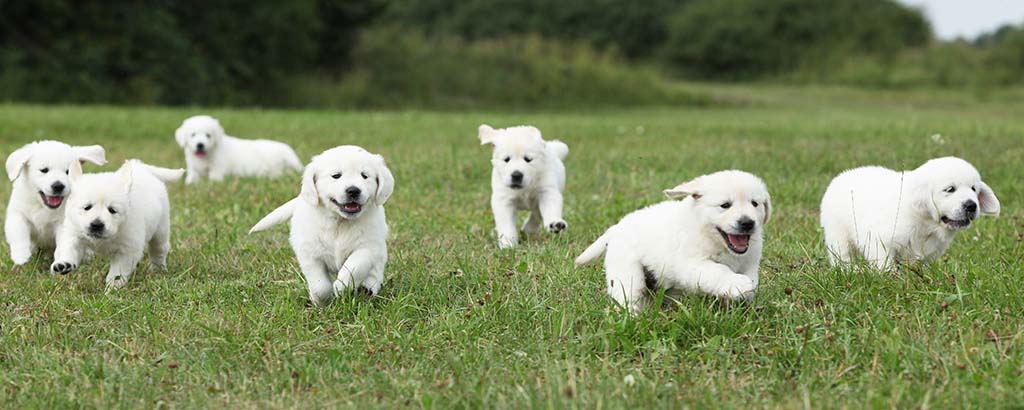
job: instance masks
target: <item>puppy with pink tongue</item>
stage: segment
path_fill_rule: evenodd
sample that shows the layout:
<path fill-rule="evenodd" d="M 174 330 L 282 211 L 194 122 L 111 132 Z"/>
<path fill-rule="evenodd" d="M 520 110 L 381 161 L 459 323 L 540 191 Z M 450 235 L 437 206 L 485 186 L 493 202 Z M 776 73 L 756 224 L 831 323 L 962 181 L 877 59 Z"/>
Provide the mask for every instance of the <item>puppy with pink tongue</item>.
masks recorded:
<path fill-rule="evenodd" d="M 576 259 L 577 266 L 588 265 L 604 255 L 607 291 L 617 304 L 632 313 L 640 312 L 648 298 L 648 293 L 663 289 L 705 293 L 725 299 L 751 299 L 758 285 L 758 272 L 763 242 L 763 227 L 771 217 L 771 202 L 767 187 L 761 179 L 746 172 L 730 170 L 702 176 L 663 192 L 672 199 L 631 213 L 609 229 Z"/>

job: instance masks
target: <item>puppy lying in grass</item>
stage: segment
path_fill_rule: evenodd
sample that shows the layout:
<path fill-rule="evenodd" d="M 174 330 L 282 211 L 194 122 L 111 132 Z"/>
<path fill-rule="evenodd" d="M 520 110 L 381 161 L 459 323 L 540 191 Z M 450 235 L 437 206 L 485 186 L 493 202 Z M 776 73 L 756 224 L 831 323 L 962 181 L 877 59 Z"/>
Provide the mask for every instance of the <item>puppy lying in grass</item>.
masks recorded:
<path fill-rule="evenodd" d="M 56 235 L 63 220 L 65 199 L 72 191 L 72 182 L 68 175 L 73 166 L 80 166 L 83 160 L 99 165 L 106 164 L 104 149 L 99 145 L 78 147 L 55 141 L 41 141 L 28 144 L 10 154 L 6 161 L 6 171 L 13 186 L 5 220 L 5 235 L 11 251 L 11 258 L 15 265 L 22 265 L 28 262 L 34 252 L 38 249 L 53 250 L 56 246 Z"/>
<path fill-rule="evenodd" d="M 299 196 L 277 208 L 257 223 L 249 232 L 257 232 L 291 219 L 290 242 L 308 284 L 310 299 L 315 306 L 325 306 L 331 303 L 336 295 L 353 288 L 364 288 L 371 296 L 378 294 L 384 279 L 384 270 L 387 259 L 386 239 L 388 232 L 384 206 L 394 190 L 394 179 L 382 156 L 373 154 L 357 146 L 341 146 L 326 151 L 314 157 L 304 172 Z"/>
<path fill-rule="evenodd" d="M 212 117 L 204 115 L 187 118 L 175 132 L 176 142 L 184 149 L 187 172 L 186 183 L 191 184 L 198 182 L 204 176 L 213 181 L 220 181 L 229 176 L 277 177 L 290 172 L 299 172 L 302 168 L 302 163 L 290 146 L 284 143 L 270 140 L 249 140 L 228 136 L 218 121 Z"/>
<path fill-rule="evenodd" d="M 832 265 L 851 262 L 854 252 L 858 253 L 879 270 L 892 269 L 898 262 L 930 261 L 940 257 L 947 249 L 958 232 L 969 227 L 979 215 L 997 216 L 1000 212 L 1000 203 L 992 189 L 982 181 L 979 172 L 969 163 L 957 157 L 946 157 L 931 160 L 914 170 L 900 172 L 876 166 L 856 168 L 842 173 L 833 179 L 822 198 L 820 223 L 824 231 L 825 242 Z"/>
<path fill-rule="evenodd" d="M 538 232 L 542 226 L 549 232 L 557 234 L 567 229 L 567 223 L 562 219 L 563 203 L 562 193 L 565 183 L 565 170 L 563 162 L 569 151 L 568 146 L 559 140 L 545 141 L 536 127 L 520 126 L 503 129 L 495 129 L 485 124 L 479 127 L 478 136 L 482 144 L 490 144 L 494 146 L 491 160 L 493 167 L 491 182 L 492 186 L 491 204 L 500 248 L 516 247 L 518 241 L 517 210 L 525 210 L 530 212 L 521 230 L 529 234 Z"/>
<path fill-rule="evenodd" d="M 51 272 L 65 275 L 77 268 L 84 252 L 90 251 L 110 258 L 110 268 L 105 280 L 107 288 L 119 288 L 126 285 L 147 248 L 151 265 L 163 269 L 166 264 L 166 258 L 170 248 L 170 207 L 165 183 L 177 181 L 184 175 L 184 170 L 162 168 L 148 165 L 136 160 L 128 160 L 118 171 L 83 175 L 80 166 L 71 166 L 70 178 L 77 188 L 69 198 L 65 214 L 66 221 L 61 228 Z"/>
<path fill-rule="evenodd" d="M 702 176 L 665 191 L 666 195 L 679 201 L 666 201 L 631 213 L 609 229 L 576 259 L 577 266 L 589 265 L 604 254 L 607 291 L 617 304 L 632 313 L 639 312 L 644 306 L 646 292 L 658 289 L 704 292 L 724 299 L 751 299 L 756 291 L 762 248 L 763 225 L 767 223 L 771 214 L 771 200 L 766 186 L 759 178 L 746 172 L 730 170 Z"/>

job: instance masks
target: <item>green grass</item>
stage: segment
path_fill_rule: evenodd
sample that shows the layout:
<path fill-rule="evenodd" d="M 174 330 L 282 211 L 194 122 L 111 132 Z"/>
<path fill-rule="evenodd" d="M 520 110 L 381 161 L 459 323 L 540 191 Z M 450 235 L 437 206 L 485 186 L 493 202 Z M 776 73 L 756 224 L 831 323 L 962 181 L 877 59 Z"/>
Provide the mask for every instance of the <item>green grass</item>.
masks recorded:
<path fill-rule="evenodd" d="M 723 108 L 664 108 L 552 113 L 468 113 L 211 110 L 233 135 L 285 139 L 305 158 L 337 145 L 357 144 L 386 157 L 398 183 L 388 207 L 390 261 L 380 298 L 351 295 L 324 309 L 308 307 L 305 287 L 282 226 L 252 237 L 245 231 L 266 213 L 298 193 L 298 177 L 171 187 L 173 244 L 167 273 L 140 268 L 126 289 L 104 293 L 105 264 L 94 260 L 65 278 L 47 275 L 48 257 L 37 257 L 26 267 L 12 268 L 6 244 L 0 246 L 0 408 L 298 407 L 550 408 L 697 407 L 813 408 L 916 407 L 1019 407 L 1024 405 L 1022 223 L 1020 175 L 1024 170 L 1022 103 L 950 95 L 934 100 L 917 95 L 857 93 L 831 89 L 766 88 L 717 90 L 728 98 L 753 97 L 754 103 Z M 776 216 L 768 226 L 760 292 L 753 304 L 727 307 L 698 295 L 631 319 L 610 309 L 599 268 L 574 269 L 571 259 L 608 226 L 631 210 L 662 200 L 661 190 L 700 174 L 734 167 L 758 174 L 770 185 Z M 869 163 L 907 169 L 940 155 L 959 155 L 974 163 L 1002 200 L 1003 216 L 985 219 L 958 237 L 944 259 L 913 273 L 841 272 L 828 266 L 817 223 L 817 202 L 830 178 L 845 168 Z M 566 204 L 567 235 L 530 237 L 515 251 L 497 251 L 489 207 L 489 150 L 476 142 L 475 128 L 482 121 L 498 126 L 528 123 L 570 144 Z M 4 105 L 0 107 L 0 151 L 4 154 L 30 140 L 52 138 L 80 144 L 103 143 L 112 168 L 132 156 L 164 167 L 184 164 L 171 135 L 182 118 L 198 110 Z M 942 133 L 946 144 L 935 144 L 928 136 Z"/>

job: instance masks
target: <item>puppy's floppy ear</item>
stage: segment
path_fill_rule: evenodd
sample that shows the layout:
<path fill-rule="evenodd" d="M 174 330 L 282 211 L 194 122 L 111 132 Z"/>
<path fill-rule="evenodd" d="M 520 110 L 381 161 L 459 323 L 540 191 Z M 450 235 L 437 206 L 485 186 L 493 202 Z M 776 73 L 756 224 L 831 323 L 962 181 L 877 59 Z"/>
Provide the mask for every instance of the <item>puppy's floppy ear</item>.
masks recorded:
<path fill-rule="evenodd" d="M 495 131 L 492 127 L 486 124 L 481 124 L 478 129 L 478 137 L 481 141 L 481 145 L 493 144 Z"/>
<path fill-rule="evenodd" d="M 184 124 L 175 130 L 175 139 L 180 147 L 185 148 L 186 144 L 187 144 L 188 140 L 187 130 L 185 128 Z"/>
<path fill-rule="evenodd" d="M 910 191 L 914 197 L 913 202 L 914 207 L 923 212 L 926 212 L 932 220 L 938 221 L 941 217 L 939 210 L 934 201 L 933 194 L 928 184 L 922 182 L 915 188 Z"/>
<path fill-rule="evenodd" d="M 311 205 L 316 206 L 319 204 L 319 195 L 316 186 L 316 174 L 315 159 L 307 166 L 303 173 L 301 186 L 300 197 Z"/>
<path fill-rule="evenodd" d="M 770 195 L 766 197 L 764 204 L 764 220 L 762 221 L 762 225 L 767 225 L 771 218 L 772 208 L 773 207 L 772 202 Z"/>
<path fill-rule="evenodd" d="M 673 188 L 664 190 L 664 194 L 671 199 L 683 199 L 691 195 L 696 200 L 702 196 L 702 188 L 703 188 L 700 177 L 696 179 L 683 183 Z"/>
<path fill-rule="evenodd" d="M 103 147 L 98 145 L 94 145 L 90 146 L 82 146 L 72 147 L 73 152 L 80 161 L 87 161 L 97 165 L 102 165 L 106 164 L 105 151 Z"/>
<path fill-rule="evenodd" d="M 1000 213 L 1000 203 L 994 192 L 987 184 L 980 180 L 979 185 L 979 191 L 978 193 L 979 205 L 981 213 L 985 215 L 998 216 Z"/>
<path fill-rule="evenodd" d="M 375 203 L 378 205 L 384 205 L 393 193 L 394 186 L 395 182 L 392 174 L 385 162 L 383 156 L 379 155 L 375 155 L 378 161 L 377 169 L 377 191 L 375 195 Z"/>
<path fill-rule="evenodd" d="M 126 161 L 124 165 L 121 166 L 116 173 L 120 182 L 125 189 L 129 191 L 133 181 L 134 165 L 133 161 Z M 79 166 L 79 175 L 81 175 L 81 169 Z"/>
<path fill-rule="evenodd" d="M 35 143 L 31 143 L 11 153 L 6 160 L 6 171 L 10 181 L 14 181 L 20 174 L 32 156 L 33 151 L 35 147 Z"/>
<path fill-rule="evenodd" d="M 77 182 L 79 178 L 83 175 L 82 165 L 80 161 L 72 161 L 68 170 L 69 180 L 73 183 Z"/>
<path fill-rule="evenodd" d="M 224 129 L 218 120 L 214 118 L 211 118 L 214 126 L 214 134 L 210 136 L 212 137 L 210 138 L 218 139 L 224 136 L 225 135 L 225 131 Z"/>

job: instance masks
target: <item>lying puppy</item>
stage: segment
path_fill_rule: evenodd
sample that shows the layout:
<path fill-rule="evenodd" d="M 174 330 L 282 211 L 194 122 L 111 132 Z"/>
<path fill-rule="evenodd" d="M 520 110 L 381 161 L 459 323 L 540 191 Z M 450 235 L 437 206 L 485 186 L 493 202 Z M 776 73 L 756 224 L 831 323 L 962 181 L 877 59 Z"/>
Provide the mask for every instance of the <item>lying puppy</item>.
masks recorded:
<path fill-rule="evenodd" d="M 915 170 L 899 172 L 880 167 L 863 167 L 845 171 L 832 180 L 822 199 L 820 224 L 824 230 L 825 242 L 833 265 L 850 262 L 855 250 L 877 269 L 883 270 L 892 268 L 896 262 L 930 261 L 942 255 L 948 248 L 957 232 L 968 227 L 980 215 L 999 215 L 1000 204 L 992 189 L 982 181 L 977 170 L 966 161 L 952 156 L 930 160 Z"/>
<path fill-rule="evenodd" d="M 9 155 L 6 162 L 6 171 L 13 185 L 5 221 L 5 235 L 11 251 L 11 257 L 15 265 L 24 265 L 37 249 L 51 250 L 55 248 L 55 235 L 64 219 L 63 205 L 66 197 L 72 192 L 72 185 L 68 175 L 73 165 L 80 166 L 80 161 L 88 161 L 98 165 L 106 164 L 104 148 L 97 146 L 74 147 L 57 141 L 40 141 L 26 145 Z"/>
<path fill-rule="evenodd" d="M 765 184 L 754 175 L 741 171 L 729 170 L 702 176 L 664 192 L 670 197 L 681 201 L 666 201 L 631 213 L 609 229 L 576 259 L 577 267 L 591 263 L 604 254 L 608 294 L 621 306 L 634 314 L 643 308 L 646 291 L 658 288 L 706 293 L 725 299 L 749 299 L 753 297 L 758 283 L 758 272 L 762 251 L 762 227 L 769 220 L 771 212 L 770 197 Z"/>
<path fill-rule="evenodd" d="M 185 120 L 175 133 L 176 141 L 184 150 L 188 174 L 185 183 L 192 184 L 198 182 L 201 177 L 207 177 L 213 181 L 221 181 L 227 176 L 254 176 L 277 177 L 289 172 L 296 172 L 302 170 L 302 163 L 289 145 L 280 142 L 268 140 L 246 140 L 226 135 L 220 123 L 209 115 L 192 116 Z"/>
<path fill-rule="evenodd" d="M 105 280 L 108 288 L 119 288 L 126 285 L 147 247 L 151 265 L 163 269 L 170 246 L 170 207 L 165 184 L 179 180 L 185 174 L 183 169 L 167 169 L 147 165 L 137 160 L 128 160 L 118 171 L 83 175 L 80 167 L 72 167 L 70 177 L 77 187 L 75 193 L 69 197 L 66 213 L 66 220 L 61 229 L 51 271 L 57 274 L 67 274 L 78 267 L 84 251 L 91 251 L 111 258 L 109 273 Z"/>
<path fill-rule="evenodd" d="M 478 134 L 481 144 L 493 144 L 492 164 L 493 168 L 491 181 L 492 187 L 491 207 L 493 211 L 500 249 L 514 247 L 518 243 L 517 210 L 527 210 L 529 214 L 522 228 L 525 233 L 536 233 L 542 225 L 551 233 L 560 233 L 568 227 L 562 218 L 563 202 L 562 192 L 565 182 L 565 169 L 562 162 L 569 152 L 567 145 L 558 140 L 544 141 L 538 128 L 527 126 L 520 126 L 497 130 L 487 125 L 480 125 Z"/>
<path fill-rule="evenodd" d="M 388 230 L 383 206 L 394 191 L 394 179 L 382 156 L 373 154 L 357 146 L 340 146 L 326 151 L 314 157 L 304 172 L 299 196 L 274 210 L 255 225 L 249 233 L 257 232 L 291 219 L 290 242 L 308 284 L 310 299 L 315 306 L 327 306 L 336 295 L 350 288 L 363 287 L 373 296 L 378 293 L 384 280 L 384 270 L 387 259 L 386 241 Z"/>

